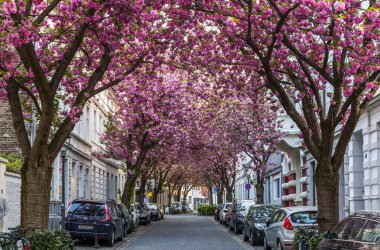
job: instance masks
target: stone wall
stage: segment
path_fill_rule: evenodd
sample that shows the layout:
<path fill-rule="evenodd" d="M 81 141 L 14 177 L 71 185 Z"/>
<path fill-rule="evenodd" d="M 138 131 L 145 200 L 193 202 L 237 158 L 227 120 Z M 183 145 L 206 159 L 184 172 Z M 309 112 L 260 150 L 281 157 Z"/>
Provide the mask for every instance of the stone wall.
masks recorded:
<path fill-rule="evenodd" d="M 1 101 L 0 102 L 0 152 L 3 153 L 9 153 L 17 155 L 21 155 L 21 151 L 18 145 L 18 142 L 13 128 L 12 117 L 10 111 L 10 109 L 8 103 Z"/>

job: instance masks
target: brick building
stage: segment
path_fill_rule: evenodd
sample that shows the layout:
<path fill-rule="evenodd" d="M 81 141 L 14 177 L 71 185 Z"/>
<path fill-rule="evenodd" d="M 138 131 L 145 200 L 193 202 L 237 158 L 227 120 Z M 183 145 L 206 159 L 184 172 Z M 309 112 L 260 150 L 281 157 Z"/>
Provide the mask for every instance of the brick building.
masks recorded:
<path fill-rule="evenodd" d="M 21 155 L 21 151 L 18 145 L 18 143 L 14 130 L 12 122 L 12 117 L 10 111 L 9 104 L 3 101 L 0 101 L 0 153 L 13 154 L 17 155 Z"/>

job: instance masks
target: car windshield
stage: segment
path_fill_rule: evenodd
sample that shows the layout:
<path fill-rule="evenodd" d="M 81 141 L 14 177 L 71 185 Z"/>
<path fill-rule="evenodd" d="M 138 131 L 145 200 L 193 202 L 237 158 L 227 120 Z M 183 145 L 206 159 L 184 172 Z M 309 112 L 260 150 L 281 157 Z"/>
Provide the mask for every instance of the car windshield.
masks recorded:
<path fill-rule="evenodd" d="M 68 210 L 68 214 L 76 215 L 95 216 L 104 216 L 105 214 L 105 208 L 104 204 L 98 203 L 86 203 L 82 202 L 84 203 L 74 203 L 70 206 Z"/>
<path fill-rule="evenodd" d="M 313 224 L 317 223 L 318 220 L 316 211 L 304 211 L 300 212 L 297 212 L 290 215 L 290 218 L 292 222 L 299 224 Z"/>
<path fill-rule="evenodd" d="M 271 217 L 278 207 L 274 206 L 263 206 L 261 207 L 255 207 L 253 210 L 253 218 L 259 223 L 265 223 L 266 218 L 267 218 Z"/>
<path fill-rule="evenodd" d="M 228 208 L 232 205 L 230 204 L 225 204 L 225 209 L 230 209 Z"/>
<path fill-rule="evenodd" d="M 250 206 L 255 204 L 253 203 L 246 202 L 238 204 L 238 211 L 243 211 L 247 212 Z"/>

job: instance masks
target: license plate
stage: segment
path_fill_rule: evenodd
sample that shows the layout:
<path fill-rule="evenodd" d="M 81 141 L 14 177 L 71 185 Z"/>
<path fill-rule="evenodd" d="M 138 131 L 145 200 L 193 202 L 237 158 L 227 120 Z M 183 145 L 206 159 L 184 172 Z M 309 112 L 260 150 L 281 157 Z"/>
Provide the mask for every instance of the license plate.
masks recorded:
<path fill-rule="evenodd" d="M 93 226 L 87 225 L 79 225 L 78 228 L 81 229 L 93 229 Z"/>

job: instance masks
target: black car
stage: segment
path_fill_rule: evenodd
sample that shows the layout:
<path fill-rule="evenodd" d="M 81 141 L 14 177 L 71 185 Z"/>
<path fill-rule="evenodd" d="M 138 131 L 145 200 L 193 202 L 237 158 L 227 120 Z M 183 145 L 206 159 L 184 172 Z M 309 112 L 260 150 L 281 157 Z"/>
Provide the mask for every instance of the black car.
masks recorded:
<path fill-rule="evenodd" d="M 102 240 L 106 240 L 108 246 L 113 246 L 115 238 L 119 240 L 123 240 L 125 233 L 124 220 L 123 215 L 117 204 L 114 200 L 89 200 L 77 199 L 72 202 L 68 209 L 67 216 L 65 219 L 65 227 L 66 229 L 74 239 L 94 239 L 95 235 L 95 228 L 96 230 L 96 237 Z"/>
<path fill-rule="evenodd" d="M 150 219 L 154 221 L 162 220 L 161 219 L 161 214 L 157 205 L 158 204 L 149 204 L 148 206 L 150 215 Z"/>
<path fill-rule="evenodd" d="M 252 245 L 256 245 L 260 243 L 263 243 L 266 226 L 266 219 L 271 217 L 275 211 L 279 208 L 279 206 L 271 205 L 252 205 L 249 209 L 247 214 L 244 219 L 243 224 L 243 237 L 244 241 L 251 240 Z"/>
<path fill-rule="evenodd" d="M 217 221 L 219 221 L 220 215 L 220 211 L 223 209 L 224 205 L 225 204 L 218 204 L 216 207 L 215 211 L 214 212 L 214 219 Z"/>
<path fill-rule="evenodd" d="M 128 236 L 127 235 L 127 232 L 130 233 L 133 227 L 132 224 L 132 218 L 130 213 L 127 207 L 123 204 L 118 204 L 118 206 L 123 215 L 125 227 L 124 232 L 125 232 L 124 237 Z"/>
<path fill-rule="evenodd" d="M 145 204 L 139 205 L 138 204 L 139 210 L 139 223 L 142 224 L 146 225 L 150 224 L 151 220 L 149 208 L 148 208 L 147 204 L 143 203 Z"/>
<path fill-rule="evenodd" d="M 229 222 L 228 226 L 230 231 L 235 230 L 233 231 L 237 234 L 241 234 L 243 229 L 243 220 L 248 211 L 249 207 L 255 204 L 256 203 L 252 200 L 234 200 L 229 210 L 230 211 Z"/>
<path fill-rule="evenodd" d="M 380 211 L 358 211 L 350 216 L 345 218 L 335 226 L 331 232 L 329 231 L 324 234 L 324 238 L 318 246 L 318 250 L 343 249 L 353 249 L 380 250 Z"/>

